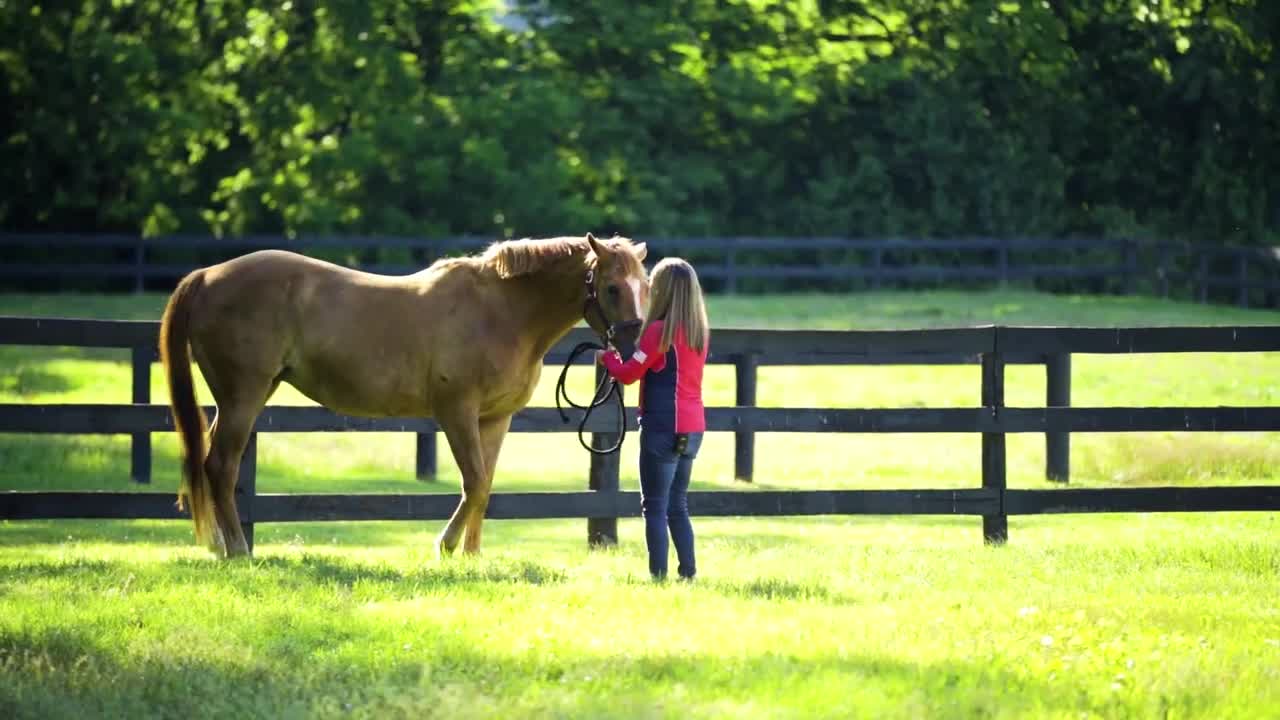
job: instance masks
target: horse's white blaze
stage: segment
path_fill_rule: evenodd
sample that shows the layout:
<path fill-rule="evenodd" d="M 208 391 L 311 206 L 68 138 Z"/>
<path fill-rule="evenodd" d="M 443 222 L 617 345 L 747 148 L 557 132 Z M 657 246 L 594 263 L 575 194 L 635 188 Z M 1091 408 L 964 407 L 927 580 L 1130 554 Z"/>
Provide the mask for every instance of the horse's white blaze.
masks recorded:
<path fill-rule="evenodd" d="M 628 283 L 633 292 L 636 312 L 641 315 L 643 314 L 642 295 L 642 280 L 635 278 L 629 278 Z"/>

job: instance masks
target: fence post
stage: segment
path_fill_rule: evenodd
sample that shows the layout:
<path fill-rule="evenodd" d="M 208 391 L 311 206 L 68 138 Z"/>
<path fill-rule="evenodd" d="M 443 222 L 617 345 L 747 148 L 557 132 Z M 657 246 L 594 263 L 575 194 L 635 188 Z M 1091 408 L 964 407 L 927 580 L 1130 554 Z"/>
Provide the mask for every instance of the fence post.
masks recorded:
<path fill-rule="evenodd" d="M 1242 308 L 1249 308 L 1249 303 L 1247 254 L 1243 249 L 1239 249 L 1236 255 L 1237 269 L 1237 304 Z"/>
<path fill-rule="evenodd" d="M 736 250 L 730 245 L 725 260 L 725 269 L 726 273 L 725 280 L 725 290 L 727 294 L 736 294 L 738 289 L 737 284 L 738 274 L 736 254 Z"/>
<path fill-rule="evenodd" d="M 1123 240 L 1124 266 L 1124 275 L 1122 279 L 1123 292 L 1126 296 L 1134 294 L 1136 287 L 1136 278 L 1138 271 L 1138 254 L 1136 245 L 1132 239 L 1127 237 Z"/>
<path fill-rule="evenodd" d="M 1200 251 L 1198 265 L 1198 281 L 1199 285 L 1198 292 L 1198 299 L 1201 304 L 1207 303 L 1208 299 L 1208 253 L 1202 249 Z"/>
<path fill-rule="evenodd" d="M 1066 353 L 1046 355 L 1045 364 L 1047 385 L 1046 400 L 1046 407 L 1069 407 L 1071 388 L 1071 355 Z M 1065 483 L 1069 482 L 1070 433 L 1065 432 L 1046 432 L 1046 477 L 1049 481 Z"/>
<path fill-rule="evenodd" d="M 1158 266 L 1156 271 L 1158 280 L 1161 297 L 1167 299 L 1169 296 L 1169 280 L 1168 276 L 1169 268 L 1169 252 L 1167 244 L 1160 244 L 1158 252 Z"/>
<path fill-rule="evenodd" d="M 145 263 L 145 248 L 143 238 L 137 237 L 134 251 L 134 293 L 142 293 L 145 288 L 144 275 Z"/>
<path fill-rule="evenodd" d="M 438 467 L 437 458 L 437 432 L 421 432 L 416 434 L 416 478 L 420 481 L 429 482 L 435 479 Z"/>
<path fill-rule="evenodd" d="M 241 460 L 236 491 L 236 502 L 239 513 L 245 519 L 240 523 L 251 555 L 254 549 L 254 501 L 256 497 L 256 454 L 257 432 L 251 432 Z"/>
<path fill-rule="evenodd" d="M 151 399 L 150 390 L 150 370 L 154 351 L 151 347 L 141 346 L 131 348 L 131 402 L 135 404 L 149 404 Z M 134 483 L 149 484 L 151 480 L 151 437 L 149 432 L 132 433 L 131 460 L 131 477 Z"/>
<path fill-rule="evenodd" d="M 425 482 L 435 481 L 438 471 L 438 440 L 437 433 L 433 431 L 415 434 L 416 449 L 415 454 L 415 476 L 417 480 Z M 438 251 L 434 243 L 427 242 L 415 245 L 411 250 L 411 254 L 417 263 L 423 267 L 429 266 L 435 258 L 447 256 L 447 248 L 441 247 Z"/>
<path fill-rule="evenodd" d="M 999 284 L 1001 288 L 1007 288 L 1009 281 L 1010 257 L 1010 245 L 1008 237 L 1003 237 L 999 239 L 998 259 L 999 269 Z"/>
<path fill-rule="evenodd" d="M 755 353 L 747 352 L 736 356 L 734 364 L 736 377 L 735 404 L 740 407 L 755 407 L 757 400 L 757 371 L 760 357 Z M 750 431 L 735 431 L 734 478 L 746 482 L 753 482 L 754 458 L 754 433 Z"/>
<path fill-rule="evenodd" d="M 589 489 L 593 491 L 616 493 L 620 490 L 620 452 L 607 455 L 590 454 Z M 608 547 L 618 545 L 617 517 L 601 518 L 588 518 L 588 547 Z M 618 434 L 610 432 L 593 432 L 591 438 L 592 448 L 603 449 L 610 447 L 618 441 Z M 597 364 L 595 376 L 597 385 L 602 380 L 605 370 Z M 622 392 L 623 388 L 619 385 L 618 392 Z"/>
<path fill-rule="evenodd" d="M 1006 470 L 1005 435 L 1001 432 L 983 432 L 982 437 L 982 488 L 997 490 L 1000 498 L 1000 514 L 983 516 L 983 541 L 988 544 L 1002 544 L 1007 541 L 1007 517 L 1004 513 L 1004 496 L 1007 485 Z M 982 405 L 991 412 L 993 420 L 999 420 L 1004 403 L 1004 359 L 1000 352 L 982 353 Z"/>

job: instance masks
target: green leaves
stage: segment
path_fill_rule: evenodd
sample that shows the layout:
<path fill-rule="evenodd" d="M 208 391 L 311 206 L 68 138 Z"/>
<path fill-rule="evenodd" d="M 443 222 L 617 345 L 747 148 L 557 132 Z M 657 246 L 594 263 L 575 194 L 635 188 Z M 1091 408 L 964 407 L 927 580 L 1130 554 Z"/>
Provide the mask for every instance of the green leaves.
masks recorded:
<path fill-rule="evenodd" d="M 1280 11 L 1253 0 L 1232 3 L 1108 0 L 1021 3 L 1002 0 L 824 0 L 813 4 L 738 0 L 618 4 L 578 0 L 508 2 L 291 0 L 169 4 L 156 0 L 90 0 L 66 6 L 0 2 L 0 163 L 0 228 L 26 230 L 250 233 L 255 232 L 529 235 L 597 230 L 641 234 L 998 235 L 1131 234 L 1232 242 L 1273 242 L 1280 228 L 1273 206 L 1280 167 L 1274 37 Z"/>

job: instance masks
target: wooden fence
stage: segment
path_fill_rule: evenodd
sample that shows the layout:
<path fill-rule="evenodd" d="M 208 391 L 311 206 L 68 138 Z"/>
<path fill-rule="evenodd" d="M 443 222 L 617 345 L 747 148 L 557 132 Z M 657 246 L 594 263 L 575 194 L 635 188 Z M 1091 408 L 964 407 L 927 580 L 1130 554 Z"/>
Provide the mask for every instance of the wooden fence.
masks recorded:
<path fill-rule="evenodd" d="M 131 404 L 151 403 L 150 388 L 151 364 L 158 361 L 158 323 L 147 321 L 112 321 L 0 317 L 0 344 L 43 346 L 69 346 L 129 349 L 131 367 Z M 768 354 L 752 349 L 752 337 L 757 331 L 719 330 L 707 364 L 732 364 L 735 368 L 735 406 L 754 407 L 757 401 L 758 370 L 761 366 L 848 365 L 942 365 L 973 364 L 980 361 L 979 354 L 919 352 L 904 351 L 888 353 L 818 353 L 803 347 L 775 347 Z M 1070 354 L 1013 353 L 1006 357 L 1007 364 L 1043 364 L 1046 369 L 1046 405 L 1070 406 Z M 416 477 L 425 480 L 434 478 L 437 468 L 438 443 L 435 422 L 422 420 L 423 429 L 416 432 Z M 1046 479 L 1065 483 L 1069 480 L 1069 433 L 1046 432 Z M 131 479 L 144 485 L 151 480 L 150 431 L 132 433 Z M 751 482 L 754 475 L 754 431 L 742 430 L 735 432 L 735 479 Z M 543 363 L 560 368 L 567 359 L 571 348 L 582 341 L 595 339 L 585 327 L 574 330 L 546 356 Z M 584 357 L 578 364 L 590 364 Z"/>
<path fill-rule="evenodd" d="M 1004 368 L 1013 358 L 1091 353 L 1237 352 L 1280 351 L 1280 326 L 1252 327 L 1092 328 L 988 327 L 900 331 L 717 331 L 716 360 L 755 358 L 737 367 L 753 368 L 764 362 L 779 364 L 844 365 L 853 357 L 864 361 L 978 356 L 982 367 L 979 405 L 964 408 L 824 409 L 723 407 L 707 409 L 709 432 L 981 433 L 980 488 L 921 490 L 730 491 L 691 493 L 690 508 L 695 515 L 742 516 L 857 514 L 982 516 L 984 537 L 989 543 L 1007 540 L 1007 516 L 1042 513 L 1280 511 L 1280 487 L 1168 487 L 1105 489 L 1017 490 L 1006 487 L 1005 437 L 1008 433 L 1280 431 L 1280 407 L 1007 407 L 1004 402 Z M 458 498 L 451 494 L 257 494 L 256 489 L 256 432 L 435 432 L 432 420 L 412 418 L 368 419 L 337 415 L 323 408 L 272 406 L 260 416 L 242 466 L 240 511 L 251 539 L 254 523 L 335 520 L 436 520 L 448 518 Z M 588 491 L 561 493 L 502 493 L 492 496 L 490 518 L 587 518 L 590 542 L 616 542 L 616 518 L 639 515 L 638 494 L 619 490 L 617 455 L 592 459 Z M 136 396 L 134 405 L 0 405 L 0 433 L 139 434 L 172 430 L 169 409 Z M 178 519 L 171 493 L 0 492 L 0 519 L 103 518 Z M 0 318 L 0 344 L 135 347 L 135 358 L 154 343 L 156 323 Z M 529 408 L 515 416 L 512 432 L 566 432 L 577 426 L 563 424 L 553 408 Z M 607 413 L 592 418 L 593 441 L 602 446 L 613 441 Z M 575 334 L 554 349 L 553 358 L 577 338 Z"/>
<path fill-rule="evenodd" d="M 729 237 L 725 238 L 647 238 L 653 256 L 681 254 L 692 258 L 709 287 L 727 292 L 805 288 L 848 290 L 930 286 L 1023 284 L 1046 289 L 1148 294 L 1251 306 L 1280 307 L 1280 248 L 1096 239 L 894 239 Z M 53 283 L 60 289 L 92 287 L 123 289 L 170 288 L 191 269 L 257 249 L 286 248 L 316 254 L 370 271 L 395 274 L 417 271 L 437 257 L 476 251 L 491 240 L 471 237 L 432 239 L 373 237 L 272 237 L 218 238 L 199 236 L 144 238 L 128 235 L 0 234 L 0 250 L 12 259 L 0 266 L 1 283 Z"/>

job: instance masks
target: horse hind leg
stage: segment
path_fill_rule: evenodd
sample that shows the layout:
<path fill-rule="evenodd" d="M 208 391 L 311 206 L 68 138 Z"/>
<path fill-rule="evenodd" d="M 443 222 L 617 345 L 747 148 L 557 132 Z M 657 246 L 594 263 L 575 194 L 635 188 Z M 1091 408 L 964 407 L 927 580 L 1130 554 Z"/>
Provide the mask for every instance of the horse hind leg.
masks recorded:
<path fill-rule="evenodd" d="M 215 500 L 215 516 L 224 545 L 227 558 L 249 555 L 249 548 L 239 519 L 235 493 L 239 475 L 240 463 L 255 421 L 278 384 L 276 380 L 241 383 L 235 390 L 218 399 L 218 408 L 211 435 L 210 445 L 205 465 Z"/>

